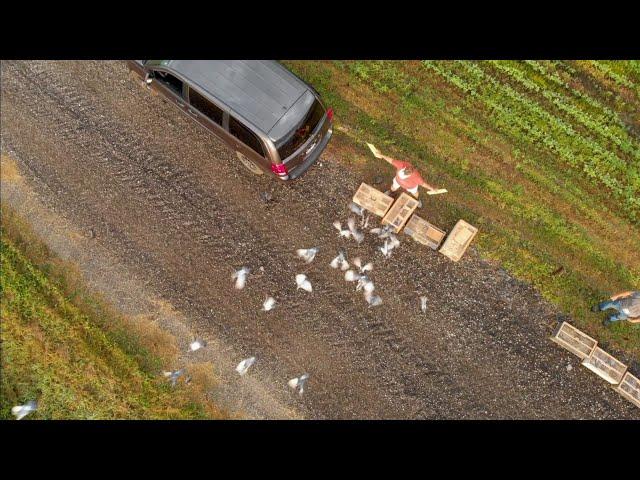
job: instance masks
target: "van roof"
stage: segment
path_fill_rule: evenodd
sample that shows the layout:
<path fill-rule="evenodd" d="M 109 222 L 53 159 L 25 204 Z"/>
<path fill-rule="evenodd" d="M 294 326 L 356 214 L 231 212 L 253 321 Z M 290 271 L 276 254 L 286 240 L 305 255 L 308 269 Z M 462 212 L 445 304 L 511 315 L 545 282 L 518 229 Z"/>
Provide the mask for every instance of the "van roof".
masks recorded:
<path fill-rule="evenodd" d="M 307 113 L 298 107 L 302 104 L 307 105 L 311 88 L 277 62 L 272 60 L 170 60 L 157 63 L 183 76 L 205 93 L 210 95 L 276 141 L 294 129 Z M 299 100 L 298 106 L 292 109 Z"/>

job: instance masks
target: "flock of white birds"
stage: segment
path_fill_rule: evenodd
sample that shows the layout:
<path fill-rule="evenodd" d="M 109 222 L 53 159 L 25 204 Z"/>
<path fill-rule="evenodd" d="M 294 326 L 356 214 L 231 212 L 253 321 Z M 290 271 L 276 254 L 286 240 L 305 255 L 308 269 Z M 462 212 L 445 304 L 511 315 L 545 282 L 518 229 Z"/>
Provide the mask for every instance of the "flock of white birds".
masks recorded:
<path fill-rule="evenodd" d="M 363 293 L 364 297 L 370 308 L 382 304 L 382 299 L 375 291 L 375 285 L 368 275 L 373 269 L 373 265 L 370 261 L 365 263 L 360 257 L 354 257 L 350 266 L 345 249 L 341 248 L 335 258 L 329 263 L 330 267 L 344 272 L 344 279 L 348 282 L 355 282 L 355 291 Z M 352 202 L 349 206 L 350 211 L 360 217 L 359 224 L 356 218 L 352 216 L 347 219 L 345 229 L 339 219 L 332 223 L 341 238 L 352 239 L 358 244 L 362 243 L 365 237 L 363 230 L 369 226 L 370 216 L 358 205 Z M 400 246 L 400 242 L 390 226 L 386 226 L 369 229 L 369 232 L 385 242 L 377 248 L 385 258 L 389 258 L 393 250 Z M 232 278 L 235 288 L 239 290 L 243 289 L 251 272 L 249 267 L 244 266 L 233 273 Z M 309 374 L 305 373 L 288 381 L 287 385 L 302 397 Z M 24 405 L 19 405 L 12 408 L 12 413 L 19 420 L 37 409 L 37 404 L 34 400 Z M 319 251 L 319 247 L 296 249 L 297 256 L 307 264 L 313 262 Z M 313 291 L 313 286 L 306 274 L 300 273 L 295 275 L 296 290 L 303 290 L 309 293 Z M 256 357 L 252 356 L 241 361 L 234 370 L 243 377 L 256 362 Z M 184 376 L 187 371 L 183 368 L 172 371 L 164 371 L 163 376 L 175 387 L 180 377 Z M 275 298 L 267 295 L 261 310 L 267 312 L 275 308 L 277 302 Z M 207 343 L 203 340 L 194 340 L 189 345 L 188 352 L 194 352 L 206 347 Z M 427 297 L 420 296 L 420 309 L 424 314 L 427 310 Z M 187 375 L 184 381 L 187 385 L 192 379 Z"/>

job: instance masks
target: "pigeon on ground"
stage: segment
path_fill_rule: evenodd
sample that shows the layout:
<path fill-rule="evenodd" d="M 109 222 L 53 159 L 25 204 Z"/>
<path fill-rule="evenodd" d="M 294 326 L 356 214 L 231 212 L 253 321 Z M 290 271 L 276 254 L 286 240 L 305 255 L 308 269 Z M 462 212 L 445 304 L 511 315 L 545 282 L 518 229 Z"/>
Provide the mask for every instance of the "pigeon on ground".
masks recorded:
<path fill-rule="evenodd" d="M 365 290 L 365 298 L 368 303 L 370 308 L 373 307 L 380 305 L 382 302 L 381 296 L 375 295 L 371 292 L 366 292 Z"/>
<path fill-rule="evenodd" d="M 362 261 L 359 257 L 355 257 L 357 258 L 353 259 L 353 264 L 357 267 L 358 267 L 361 273 L 365 273 L 369 271 L 373 270 L 373 266 L 371 262 L 368 263 L 364 265 L 363 266 Z"/>
<path fill-rule="evenodd" d="M 360 291 L 360 290 L 364 289 L 365 293 L 371 293 L 375 288 L 375 287 L 372 281 L 365 275 L 361 275 L 359 279 L 358 280 L 356 287 L 356 291 Z"/>
<path fill-rule="evenodd" d="M 347 222 L 348 227 L 352 237 L 356 240 L 357 243 L 361 243 L 364 239 L 364 234 L 356 229 L 356 221 L 354 217 L 350 217 Z"/>
<path fill-rule="evenodd" d="M 256 359 L 255 357 L 250 357 L 248 358 L 243 360 L 237 365 L 235 370 L 236 370 L 238 374 L 242 376 L 246 374 L 249 368 L 255 363 Z"/>
<path fill-rule="evenodd" d="M 350 211 L 361 217 L 364 215 L 364 209 L 360 206 L 354 202 L 351 202 L 349 206 Z"/>
<path fill-rule="evenodd" d="M 346 259 L 346 253 L 341 249 L 336 257 L 330 262 L 330 266 L 335 269 L 339 268 L 343 271 L 347 270 L 349 268 L 349 264 Z"/>
<path fill-rule="evenodd" d="M 299 377 L 294 378 L 288 381 L 288 383 L 289 387 L 295 390 L 298 390 L 299 395 L 302 396 L 303 394 L 305 385 L 309 377 L 309 374 L 305 373 Z"/>
<path fill-rule="evenodd" d="M 307 249 L 299 249 L 296 251 L 298 256 L 303 259 L 307 263 L 311 263 L 315 257 L 315 256 L 319 250 L 318 246 L 313 248 Z"/>
<path fill-rule="evenodd" d="M 296 278 L 297 289 L 302 289 L 308 292 L 312 292 L 312 286 L 305 274 L 298 274 L 297 273 Z"/>
<path fill-rule="evenodd" d="M 273 297 L 269 296 L 268 296 L 264 302 L 263 304 L 262 311 L 268 311 L 274 308 L 276 301 Z"/>
<path fill-rule="evenodd" d="M 191 352 L 196 351 L 206 346 L 206 341 L 200 340 L 194 340 L 194 341 L 190 343 L 189 347 Z"/>
<path fill-rule="evenodd" d="M 351 282 L 356 281 L 360 279 L 361 275 L 357 273 L 352 270 L 347 270 L 344 277 L 346 281 Z"/>
<path fill-rule="evenodd" d="M 243 267 L 237 271 L 232 275 L 232 279 L 235 279 L 235 288 L 238 289 L 243 289 L 246 283 L 247 276 L 250 272 L 250 269 L 247 267 Z"/>
<path fill-rule="evenodd" d="M 165 371 L 163 372 L 164 376 L 168 378 L 171 383 L 171 387 L 175 387 L 179 377 L 183 375 L 184 373 L 184 369 L 180 369 L 172 372 L 170 371 Z"/>
<path fill-rule="evenodd" d="M 338 219 L 333 222 L 333 226 L 338 230 L 338 235 L 341 237 L 347 238 L 347 239 L 351 236 L 351 232 L 347 229 L 343 229 L 341 223 Z"/>
<path fill-rule="evenodd" d="M 12 407 L 11 412 L 16 418 L 16 420 L 20 420 L 32 412 L 37 410 L 37 402 L 32 400 L 24 405 L 20 405 Z"/>
<path fill-rule="evenodd" d="M 427 307 L 427 297 L 425 296 L 421 296 L 420 299 L 421 305 L 421 309 L 422 313 L 426 313 Z"/>

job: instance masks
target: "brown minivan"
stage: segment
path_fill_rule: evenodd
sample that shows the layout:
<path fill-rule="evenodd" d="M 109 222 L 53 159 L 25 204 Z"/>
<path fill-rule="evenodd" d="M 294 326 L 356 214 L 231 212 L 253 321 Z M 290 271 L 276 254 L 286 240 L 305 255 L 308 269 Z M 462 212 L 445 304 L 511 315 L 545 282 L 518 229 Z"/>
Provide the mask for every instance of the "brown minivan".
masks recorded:
<path fill-rule="evenodd" d="M 311 87 L 276 61 L 211 60 L 134 60 L 126 62 L 130 69 L 142 79 L 143 84 L 164 96 L 181 109 L 184 113 L 215 134 L 233 148 L 242 164 L 255 174 L 269 173 L 283 180 L 296 179 L 317 160 L 327 144 L 332 134 L 333 111 L 324 107 L 317 92 Z"/>

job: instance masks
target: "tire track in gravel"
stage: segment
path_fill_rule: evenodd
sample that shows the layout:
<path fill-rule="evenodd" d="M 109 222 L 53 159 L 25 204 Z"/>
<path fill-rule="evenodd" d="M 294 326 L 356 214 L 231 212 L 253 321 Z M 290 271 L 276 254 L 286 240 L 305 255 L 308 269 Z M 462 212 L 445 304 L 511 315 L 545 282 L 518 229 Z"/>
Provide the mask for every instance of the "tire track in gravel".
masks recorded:
<path fill-rule="evenodd" d="M 296 368 L 315 368 L 311 376 L 316 382 L 303 404 L 311 417 L 484 418 L 619 416 L 629 412 L 612 394 L 602 393 L 583 377 L 572 381 L 557 369 L 560 356 L 546 344 L 544 328 L 522 328 L 532 315 L 525 308 L 537 307 L 535 313 L 547 319 L 555 314 L 537 298 L 525 300 L 524 321 L 503 322 L 514 301 L 487 302 L 483 286 L 512 298 L 532 297 L 530 287 L 522 291 L 509 279 L 502 281 L 492 268 L 470 255 L 458 266 L 432 252 L 422 252 L 406 241 L 383 268 L 370 243 L 357 248 L 358 253 L 377 264 L 372 276 L 386 301 L 382 308 L 368 311 L 363 299 L 325 264 L 340 244 L 331 226 L 334 207 L 347 201 L 358 180 L 334 161 L 315 169 L 293 184 L 273 186 L 268 179 L 238 175 L 228 153 L 214 140 L 157 99 L 144 102 L 144 92 L 131 82 L 118 83 L 123 66 L 105 62 L 50 63 L 4 63 L 3 91 L 15 105 L 12 117 L 24 106 L 36 123 L 48 124 L 48 135 L 69 153 L 67 172 L 75 170 L 74 181 L 83 178 L 91 185 L 89 192 L 115 190 L 121 198 L 116 212 L 104 211 L 99 198 L 90 198 L 77 207 L 77 218 L 88 221 L 93 210 L 109 226 L 104 241 L 113 239 L 124 259 L 153 274 L 155 284 L 172 302 L 247 351 L 258 351 L 272 371 L 298 375 Z M 231 293 L 225 267 L 207 264 L 197 276 L 184 267 L 185 260 L 193 265 L 215 256 L 218 263 L 236 266 L 244 262 L 264 266 L 268 274 L 259 279 L 263 291 L 279 291 L 279 301 L 288 314 L 267 325 L 257 312 L 261 298 L 252 303 Z M 322 245 L 318 260 L 305 268 L 317 288 L 309 301 L 289 287 L 297 264 L 291 259 L 293 249 L 312 243 Z M 54 192 L 67 188 L 71 193 L 60 205 L 68 207 L 82 189 L 59 177 L 59 165 L 41 166 L 35 156 L 28 161 L 35 176 L 49 183 Z M 418 290 L 438 309 L 424 318 L 407 309 L 407 303 L 416 302 Z M 252 190 L 276 189 L 274 205 L 257 208 Z M 87 72 L 113 86 L 117 93 L 108 96 L 104 87 L 84 81 Z M 124 215 L 135 204 L 149 221 L 138 225 Z M 8 136 L 18 151 L 26 152 L 30 148 L 13 129 Z M 553 391 L 566 382 L 573 388 L 562 398 L 554 398 Z M 212 149 L 218 157 L 215 170 L 202 160 Z M 184 246 L 184 258 L 172 259 L 171 248 Z M 583 388 L 596 393 L 597 400 L 582 397 Z M 212 306 L 219 311 L 216 320 L 210 321 Z M 164 231 L 145 233 L 157 224 Z M 205 284 L 217 275 L 213 290 Z M 241 315 L 247 320 L 226 322 Z M 465 289 L 478 295 L 479 301 L 468 294 Z M 73 161 L 81 155 L 88 161 Z M 568 409 L 567 396 L 574 404 Z"/>

